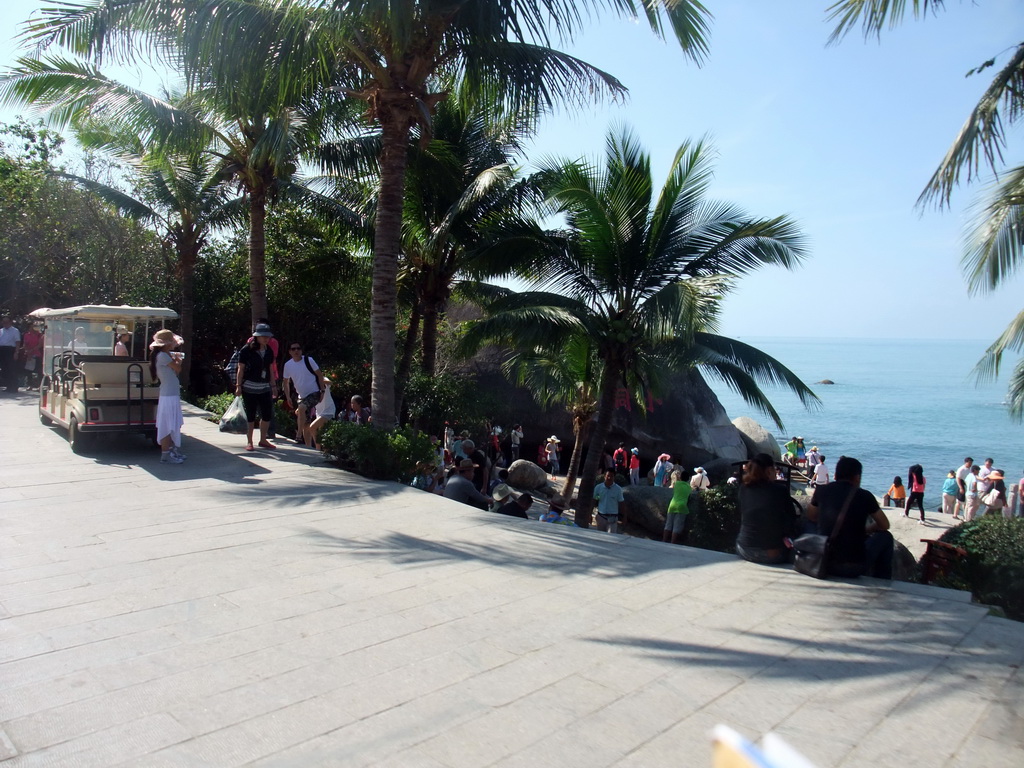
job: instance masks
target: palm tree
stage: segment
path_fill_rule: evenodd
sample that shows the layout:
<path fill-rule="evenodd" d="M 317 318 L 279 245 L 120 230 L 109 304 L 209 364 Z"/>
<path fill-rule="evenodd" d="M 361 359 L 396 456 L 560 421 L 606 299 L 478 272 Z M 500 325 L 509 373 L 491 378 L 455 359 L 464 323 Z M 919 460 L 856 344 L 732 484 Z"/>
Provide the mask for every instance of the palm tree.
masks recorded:
<path fill-rule="evenodd" d="M 1007 138 L 1006 129 L 1020 122 L 1024 113 L 1024 41 L 1016 46 L 1005 65 L 1000 68 L 961 128 L 955 140 L 919 197 L 918 206 L 933 202 L 940 207 L 948 206 L 953 189 L 963 180 L 968 183 L 977 177 L 983 168 L 997 175 L 1002 171 L 1003 179 L 992 187 L 987 199 L 977 207 L 977 219 L 969 234 L 961 263 L 972 295 L 993 290 L 1018 271 L 1024 262 L 1024 164 L 1003 169 Z M 829 42 L 837 42 L 860 23 L 865 36 L 880 36 L 883 28 L 901 23 L 908 9 L 904 2 L 895 3 L 888 0 L 843 0 L 829 7 L 829 19 L 838 21 Z M 1024 312 L 1021 312 L 988 349 L 975 369 L 980 381 L 997 378 L 1004 352 L 1024 352 Z M 1016 366 L 1011 378 L 1008 397 L 1011 417 L 1024 420 L 1024 365 L 1023 361 Z M 913 9 L 914 16 L 922 17 L 943 7 L 942 0 L 914 0 Z M 992 57 L 967 74 L 976 74 L 995 66 L 997 57 Z"/>
<path fill-rule="evenodd" d="M 238 219 L 243 210 L 240 199 L 229 196 L 224 171 L 212 155 L 200 153 L 184 158 L 174 158 L 154 153 L 147 154 L 136 138 L 108 134 L 94 125 L 77 133 L 84 146 L 115 151 L 115 155 L 134 166 L 136 191 L 134 195 L 95 180 L 69 174 L 62 174 L 116 207 L 123 215 L 157 227 L 176 254 L 175 267 L 180 284 L 180 332 L 187 341 L 193 338 L 195 268 L 201 252 L 213 231 Z M 192 355 L 187 355 L 183 363 L 181 379 L 188 387 Z"/>
<path fill-rule="evenodd" d="M 384 3 L 369 0 L 126 0 L 116 3 L 97 0 L 88 5 L 70 4 L 42 10 L 43 20 L 29 28 L 29 36 L 44 42 L 57 41 L 87 56 L 115 55 L 130 47 L 135 33 L 150 52 L 164 53 L 169 38 L 187 54 L 181 59 L 189 81 L 215 85 L 219 98 L 228 101 L 269 64 L 277 93 L 336 88 L 366 104 L 369 117 L 381 129 L 380 181 L 374 243 L 372 326 L 374 426 L 388 429 L 395 423 L 396 285 L 401 242 L 408 140 L 414 125 L 429 133 L 432 113 L 447 94 L 442 83 L 461 82 L 482 98 L 495 97 L 512 113 L 545 109 L 557 102 L 586 103 L 597 94 L 621 95 L 625 90 L 615 78 L 551 47 L 552 39 L 571 40 L 592 13 L 607 10 L 622 16 L 645 19 L 659 37 L 668 25 L 686 56 L 698 62 L 705 53 L 709 13 L 698 0 L 511 0 L 479 0 L 450 4 L 411 0 Z M 270 181 L 257 174 L 255 182 Z"/>
<path fill-rule="evenodd" d="M 559 349 L 550 351 L 540 348 L 513 352 L 504 365 L 504 370 L 509 379 L 532 392 L 539 405 L 546 407 L 553 404 L 563 404 L 572 418 L 574 443 L 564 485 L 566 498 L 571 498 L 579 473 L 586 433 L 597 411 L 599 393 L 596 388 L 600 379 L 601 362 L 597 354 L 597 348 L 592 339 L 582 334 L 572 334 Z"/>
<path fill-rule="evenodd" d="M 786 386 L 807 405 L 817 401 L 813 393 L 781 363 L 750 346 L 716 334 L 720 302 L 733 279 L 765 265 L 795 266 L 805 251 L 795 225 L 785 217 L 753 220 L 733 206 L 704 199 L 711 173 L 710 151 L 703 142 L 682 144 L 676 155 L 667 181 L 655 200 L 649 157 L 628 130 L 609 133 L 604 168 L 574 161 L 551 165 L 541 171 L 552 209 L 565 217 L 569 230 L 558 235 L 564 244 L 560 250 L 548 248 L 534 266 L 537 291 L 509 295 L 490 306 L 488 317 L 468 328 L 465 344 L 470 350 L 488 341 L 557 350 L 567 337 L 581 334 L 594 342 L 602 365 L 597 411 L 579 491 L 578 523 L 589 525 L 593 491 L 602 450 L 610 430 L 616 392 L 621 388 L 658 395 L 668 373 L 695 367 L 720 378 L 779 424 L 779 417 L 759 386 L 766 383 Z"/>
<path fill-rule="evenodd" d="M 92 64 L 63 57 L 24 58 L 0 79 L 0 100 L 10 104 L 27 104 L 47 110 L 52 120 L 60 124 L 97 121 L 116 126 L 121 133 L 135 133 L 149 149 L 163 153 L 190 153 L 202 145 L 220 160 L 220 171 L 228 175 L 244 194 L 248 204 L 250 293 L 252 321 L 268 315 L 266 292 L 265 237 L 266 209 L 292 177 L 301 156 L 351 124 L 351 112 L 342 106 L 345 99 L 316 73 L 300 78 L 282 63 L 292 61 L 283 41 L 268 33 L 266 28 L 247 27 L 236 11 L 229 19 L 244 25 L 233 31 L 233 42 L 259 63 L 225 51 L 204 59 L 193 35 L 199 33 L 173 12 L 176 3 L 138 1 L 112 7 L 101 1 L 91 5 L 68 4 L 43 10 L 44 21 L 28 25 L 26 37 L 45 44 L 60 43 L 75 53 L 94 57 L 99 62 L 116 57 L 110 50 L 134 34 L 142 35 L 187 82 L 187 95 L 169 99 L 157 98 L 108 78 Z M 273 10 L 274 3 L 236 2 L 250 11 Z M 185 1 L 180 9 L 197 10 Z M 258 12 L 253 20 L 266 21 Z"/>
<path fill-rule="evenodd" d="M 429 377 L 436 373 L 438 324 L 453 294 L 461 285 L 511 275 L 518 266 L 515 255 L 510 256 L 502 241 L 510 234 L 531 228 L 533 204 L 538 200 L 536 186 L 528 179 L 518 179 L 512 160 L 525 129 L 523 125 L 494 126 L 483 112 L 453 98 L 438 106 L 429 143 L 424 148 L 413 147 L 410 151 L 403 226 L 402 263 L 422 316 L 421 367 Z"/>

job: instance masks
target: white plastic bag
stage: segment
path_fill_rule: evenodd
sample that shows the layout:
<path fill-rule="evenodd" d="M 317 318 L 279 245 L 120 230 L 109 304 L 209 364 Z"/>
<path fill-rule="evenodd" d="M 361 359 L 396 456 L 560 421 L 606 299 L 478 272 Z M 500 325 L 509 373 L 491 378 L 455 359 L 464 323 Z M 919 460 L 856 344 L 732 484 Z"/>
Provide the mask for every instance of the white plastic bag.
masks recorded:
<path fill-rule="evenodd" d="M 219 425 L 219 431 L 242 434 L 247 434 L 247 418 L 245 413 L 241 396 L 236 396 L 231 404 L 221 418 Z"/>
<path fill-rule="evenodd" d="M 315 417 L 318 418 L 334 419 L 336 415 L 336 406 L 331 395 L 329 385 L 324 391 L 321 400 L 315 407 Z"/>

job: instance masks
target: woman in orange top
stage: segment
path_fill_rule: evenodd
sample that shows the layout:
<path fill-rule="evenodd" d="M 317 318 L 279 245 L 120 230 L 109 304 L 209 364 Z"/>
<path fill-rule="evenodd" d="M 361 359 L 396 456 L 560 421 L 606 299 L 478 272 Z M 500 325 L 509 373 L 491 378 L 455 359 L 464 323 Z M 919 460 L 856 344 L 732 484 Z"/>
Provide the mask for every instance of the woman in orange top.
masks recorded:
<path fill-rule="evenodd" d="M 893 482 L 887 493 L 891 500 L 893 506 L 900 508 L 904 507 L 906 496 L 906 488 L 903 484 L 900 476 L 895 476 Z"/>

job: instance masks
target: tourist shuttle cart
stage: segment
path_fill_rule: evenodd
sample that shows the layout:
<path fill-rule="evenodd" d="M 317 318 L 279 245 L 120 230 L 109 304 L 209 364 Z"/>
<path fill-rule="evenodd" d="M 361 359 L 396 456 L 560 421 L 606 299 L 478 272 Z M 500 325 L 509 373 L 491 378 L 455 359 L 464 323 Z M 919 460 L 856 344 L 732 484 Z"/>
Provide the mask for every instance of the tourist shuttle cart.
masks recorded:
<path fill-rule="evenodd" d="M 42 375 L 39 396 L 39 420 L 46 425 L 54 423 L 66 429 L 72 450 L 77 453 L 87 450 L 97 433 L 142 433 L 156 440 L 155 418 L 160 386 L 151 380 L 148 361 L 148 343 L 153 333 L 178 316 L 172 309 L 124 306 L 89 305 L 61 309 L 41 308 L 30 313 L 30 317 L 43 325 L 44 341 Z M 130 333 L 127 356 L 114 355 L 119 334 Z"/>

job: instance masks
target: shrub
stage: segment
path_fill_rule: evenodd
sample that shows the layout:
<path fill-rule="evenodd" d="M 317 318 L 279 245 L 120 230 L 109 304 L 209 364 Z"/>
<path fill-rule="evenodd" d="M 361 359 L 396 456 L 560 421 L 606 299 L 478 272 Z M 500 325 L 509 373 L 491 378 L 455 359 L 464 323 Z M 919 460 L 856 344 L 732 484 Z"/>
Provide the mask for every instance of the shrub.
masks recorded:
<path fill-rule="evenodd" d="M 198 406 L 209 412 L 219 420 L 233 401 L 235 396 L 232 391 L 223 393 L 204 398 L 199 399 Z"/>
<path fill-rule="evenodd" d="M 986 515 L 948 530 L 942 535 L 941 540 L 964 548 L 968 554 L 944 579 L 946 585 L 965 585 L 979 602 L 1001 607 L 1009 618 L 1024 622 L 1024 518 L 1005 519 L 1000 515 Z"/>
<path fill-rule="evenodd" d="M 417 461 L 432 461 L 435 454 L 428 436 L 406 427 L 386 431 L 343 421 L 334 421 L 324 427 L 319 436 L 323 452 L 336 458 L 339 464 L 369 478 L 385 480 L 393 480 L 405 483 L 411 481 Z"/>
<path fill-rule="evenodd" d="M 735 542 L 740 530 L 740 515 L 738 503 L 738 484 L 721 484 L 701 492 L 699 509 L 691 513 L 692 518 L 686 545 L 728 553 L 735 553 Z"/>

